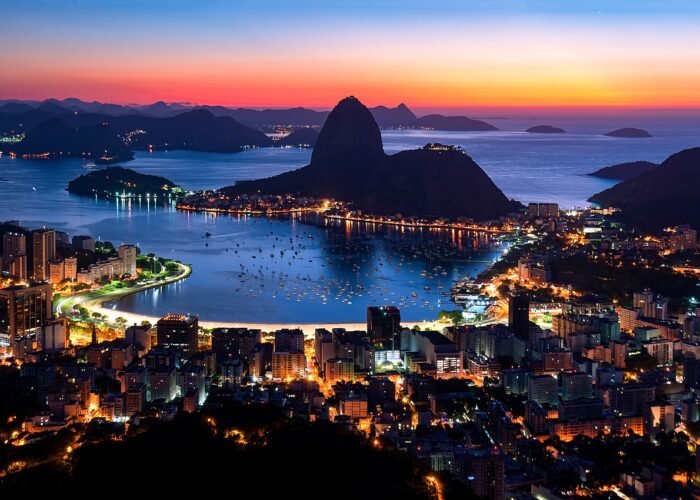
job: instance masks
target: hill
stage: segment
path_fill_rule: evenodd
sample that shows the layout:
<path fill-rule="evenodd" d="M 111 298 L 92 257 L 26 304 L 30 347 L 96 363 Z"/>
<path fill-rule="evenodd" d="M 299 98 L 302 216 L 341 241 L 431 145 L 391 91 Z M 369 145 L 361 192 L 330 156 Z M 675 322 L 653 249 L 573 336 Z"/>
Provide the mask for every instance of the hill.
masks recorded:
<path fill-rule="evenodd" d="M 223 190 L 228 194 L 262 192 L 268 194 L 296 193 L 316 197 L 328 197 L 353 203 L 355 208 L 378 214 L 392 214 L 457 217 L 469 217 L 479 219 L 493 218 L 508 213 L 512 207 L 511 203 L 474 161 L 458 148 L 440 145 L 430 145 L 418 150 L 406 151 L 390 156 L 384 154 L 380 130 L 369 109 L 352 96 L 343 100 L 333 109 L 320 133 L 309 165 L 298 170 L 261 180 L 240 182 Z"/>
<path fill-rule="evenodd" d="M 51 158 L 72 157 L 90 158 L 104 162 L 110 162 L 127 161 L 133 159 L 133 153 L 109 125 L 95 125 L 79 128 L 74 128 L 67 126 L 58 119 L 54 118 L 41 124 L 28 133 L 24 139 L 13 147 L 13 152 L 22 157 Z"/>
<path fill-rule="evenodd" d="M 609 179 L 620 180 L 627 180 L 650 171 L 659 166 L 658 164 L 646 161 L 637 161 L 633 162 L 628 162 L 605 167 L 588 174 L 591 176 Z"/>
<path fill-rule="evenodd" d="M 527 129 L 526 132 L 530 133 L 549 134 L 566 133 L 566 130 L 562 129 L 563 128 L 556 127 L 549 125 L 537 125 L 539 126 L 534 126 Z"/>
<path fill-rule="evenodd" d="M 247 147 L 264 147 L 273 145 L 271 139 L 262 132 L 244 125 L 229 117 L 218 117 L 204 109 L 196 109 L 166 117 L 147 116 L 142 114 L 128 114 L 116 116 L 96 113 L 87 113 L 71 111 L 54 102 L 45 102 L 41 106 L 19 113 L 0 113 L 0 133 L 12 131 L 25 131 L 30 135 L 47 121 L 52 120 L 62 124 L 66 127 L 78 129 L 98 125 L 109 124 L 112 130 L 122 137 L 127 145 L 134 149 L 180 149 L 217 152 L 238 152 Z M 69 148 L 63 146 L 64 151 Z"/>
<path fill-rule="evenodd" d="M 126 134 L 135 130 L 141 130 L 145 133 L 131 134 L 127 140 L 130 145 L 135 148 L 164 149 L 180 149 L 215 152 L 238 152 L 248 147 L 264 147 L 272 145 L 272 140 L 262 132 L 244 125 L 229 117 L 216 117 L 210 111 L 203 109 L 196 109 L 170 117 L 158 118 L 133 115 L 113 118 L 114 125 Z"/>
<path fill-rule="evenodd" d="M 417 123 L 417 117 L 405 104 L 401 103 L 396 108 L 390 108 L 383 106 L 377 106 L 373 108 L 370 108 L 370 112 L 380 128 L 408 128 L 415 127 Z"/>
<path fill-rule="evenodd" d="M 691 148 L 672 155 L 656 168 L 614 186 L 591 197 L 590 201 L 605 207 L 611 206 L 621 209 L 619 217 L 622 221 L 645 230 L 659 230 L 665 227 L 686 223 L 696 228 L 700 227 L 700 153 L 700 148 Z"/>
<path fill-rule="evenodd" d="M 91 172 L 80 176 L 70 181 L 67 189 L 70 193 L 88 196 L 96 196 L 100 198 L 109 198 L 114 197 L 116 193 L 138 196 L 156 195 L 160 196 L 170 194 L 179 187 L 164 177 L 142 174 L 130 169 L 118 167 L 110 167 Z"/>
<path fill-rule="evenodd" d="M 277 145 L 282 146 L 303 147 L 305 148 L 314 147 L 318 138 L 319 133 L 314 129 L 305 127 L 296 130 L 284 137 L 278 140 Z"/>
<path fill-rule="evenodd" d="M 629 127 L 631 128 L 623 128 L 611 131 L 603 135 L 611 137 L 630 138 L 647 138 L 654 137 L 647 131 L 642 129 Z"/>
<path fill-rule="evenodd" d="M 432 114 L 423 116 L 417 119 L 417 125 L 422 128 L 449 131 L 491 131 L 498 130 L 498 128 L 484 121 L 471 119 L 465 116 L 446 116 L 438 114 Z"/>

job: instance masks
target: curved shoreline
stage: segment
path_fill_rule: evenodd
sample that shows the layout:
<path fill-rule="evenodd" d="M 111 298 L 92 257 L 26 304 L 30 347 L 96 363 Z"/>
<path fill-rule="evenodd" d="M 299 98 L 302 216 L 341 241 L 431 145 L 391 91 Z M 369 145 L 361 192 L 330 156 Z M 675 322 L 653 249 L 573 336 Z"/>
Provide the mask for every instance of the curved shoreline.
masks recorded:
<path fill-rule="evenodd" d="M 86 308 L 91 312 L 98 312 L 112 322 L 119 317 L 125 318 L 128 324 L 140 324 L 143 320 L 154 324 L 159 320 L 159 316 L 146 315 L 103 307 L 103 303 L 115 300 L 146 290 L 175 283 L 190 276 L 192 268 L 187 265 L 177 262 L 182 271 L 176 275 L 159 282 L 150 283 L 142 286 L 116 290 L 107 294 L 100 294 L 96 291 L 64 298 L 58 301 L 54 308 L 56 312 L 69 315 L 75 305 L 80 305 Z M 259 329 L 266 333 L 287 328 L 299 328 L 308 336 L 314 335 L 316 329 L 323 328 L 330 330 L 334 328 L 343 328 L 347 330 L 366 330 L 366 323 L 350 322 L 328 323 L 268 323 L 248 322 L 208 321 L 199 321 L 200 326 L 207 329 L 216 328 L 238 328 Z M 436 321 L 420 321 L 418 322 L 402 322 L 403 327 L 412 328 L 416 326 L 423 328 L 440 329 L 445 326 Z"/>
<path fill-rule="evenodd" d="M 178 274 L 166 278 L 161 281 L 155 281 L 142 285 L 138 285 L 133 287 L 118 289 L 114 291 L 106 293 L 102 293 L 99 289 L 97 290 L 62 298 L 53 306 L 55 313 L 68 316 L 72 310 L 74 306 L 79 305 L 96 312 L 100 312 L 103 310 L 110 311 L 102 307 L 103 303 L 108 301 L 115 300 L 146 290 L 175 283 L 184 279 L 190 276 L 192 272 L 192 268 L 184 263 L 176 262 L 179 267 Z"/>

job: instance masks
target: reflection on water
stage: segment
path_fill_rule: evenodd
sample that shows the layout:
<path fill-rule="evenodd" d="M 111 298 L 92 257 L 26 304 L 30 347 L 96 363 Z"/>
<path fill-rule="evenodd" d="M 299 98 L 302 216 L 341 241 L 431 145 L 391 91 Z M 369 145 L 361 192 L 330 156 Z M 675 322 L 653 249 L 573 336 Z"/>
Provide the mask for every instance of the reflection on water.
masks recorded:
<path fill-rule="evenodd" d="M 173 255 L 193 265 L 196 272 L 184 282 L 124 298 L 113 306 L 120 309 L 147 314 L 164 314 L 171 311 L 194 312 L 205 318 L 231 321 L 310 322 L 354 322 L 364 320 L 367 305 L 398 305 L 407 320 L 433 319 L 441 308 L 454 308 L 449 299 L 449 289 L 454 280 L 466 275 L 475 275 L 493 261 L 506 246 L 489 235 L 458 231 L 418 230 L 324 220 L 316 215 L 278 219 L 269 219 L 189 213 L 187 228 L 179 238 L 173 233 Z"/>
<path fill-rule="evenodd" d="M 366 304 L 397 304 L 409 320 L 433 319 L 439 307 L 452 307 L 444 294 L 457 276 L 478 273 L 500 252 L 487 238 L 466 234 L 422 232 L 338 223 L 332 224 L 181 213 L 164 203 L 107 201 L 73 196 L 64 191 L 68 181 L 95 168 L 94 164 L 75 159 L 40 161 L 13 160 L 0 155 L 0 220 L 18 220 L 30 227 L 49 226 L 75 234 L 85 233 L 117 243 L 138 243 L 144 251 L 179 259 L 193 265 L 193 275 L 183 282 L 124 299 L 117 307 L 147 314 L 190 311 L 211 320 L 295 322 L 362 322 Z M 569 123 L 553 118 L 536 117 L 495 121 L 501 131 L 481 133 L 426 131 L 383 131 L 384 146 L 388 153 L 436 142 L 461 145 L 508 196 L 524 201 L 558 201 L 564 208 L 584 204 L 587 197 L 613 184 L 609 181 L 583 175 L 597 168 L 625 161 L 642 160 L 660 161 L 675 151 L 698 145 L 698 122 L 658 121 Z M 309 161 L 311 150 L 264 148 L 231 155 L 182 151 L 150 153 L 139 152 L 126 166 L 143 173 L 164 176 L 190 189 L 221 187 L 242 179 L 270 176 L 304 166 Z M 655 137 L 651 139 L 617 139 L 600 136 L 605 131 L 632 125 L 649 129 Z M 564 128 L 570 133 L 553 136 L 522 133 L 523 129 L 543 122 Z"/>

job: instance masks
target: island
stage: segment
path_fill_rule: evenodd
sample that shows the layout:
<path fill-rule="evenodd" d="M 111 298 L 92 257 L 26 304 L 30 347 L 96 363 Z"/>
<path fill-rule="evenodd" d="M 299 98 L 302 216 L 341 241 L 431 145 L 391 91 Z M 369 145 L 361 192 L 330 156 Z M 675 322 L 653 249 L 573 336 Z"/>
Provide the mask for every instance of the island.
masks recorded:
<path fill-rule="evenodd" d="M 314 128 L 304 127 L 293 131 L 288 135 L 278 140 L 277 145 L 284 147 L 293 147 L 310 148 L 314 147 L 318 138 L 318 133 Z"/>
<path fill-rule="evenodd" d="M 700 227 L 700 153 L 700 147 L 684 150 L 671 156 L 656 168 L 618 184 L 592 196 L 589 201 L 604 207 L 614 207 L 621 211 L 616 217 L 624 223 L 646 230 L 657 231 L 686 222 L 695 228 Z"/>
<path fill-rule="evenodd" d="M 654 137 L 647 131 L 642 129 L 629 127 L 627 128 L 622 128 L 611 131 L 603 135 L 610 137 L 627 138 L 647 138 Z"/>
<path fill-rule="evenodd" d="M 73 194 L 95 197 L 103 199 L 118 198 L 136 198 L 140 197 L 156 199 L 166 197 L 180 197 L 184 195 L 184 191 L 178 186 L 169 180 L 163 177 L 138 173 L 133 170 L 120 167 L 110 167 L 91 172 L 80 176 L 70 181 L 67 190 Z"/>
<path fill-rule="evenodd" d="M 527 129 L 526 132 L 530 133 L 547 134 L 556 134 L 567 133 L 563 128 L 556 127 L 549 125 L 537 125 Z"/>
<path fill-rule="evenodd" d="M 331 112 L 320 133 L 312 154 L 311 163 L 306 167 L 265 179 L 240 182 L 226 189 L 228 196 L 259 193 L 280 195 L 288 193 L 320 199 L 331 199 L 352 204 L 354 209 L 377 215 L 425 216 L 454 218 L 461 217 L 483 220 L 494 219 L 509 213 L 515 206 L 492 181 L 488 176 L 460 147 L 430 144 L 420 149 L 405 151 L 392 155 L 384 154 L 380 129 L 370 111 L 357 98 L 349 97 L 342 100 Z"/>
<path fill-rule="evenodd" d="M 627 162 L 606 167 L 600 169 L 588 174 L 590 176 L 608 179 L 619 180 L 627 180 L 633 178 L 657 168 L 659 165 L 655 163 L 646 161 L 636 161 L 632 162 Z"/>
<path fill-rule="evenodd" d="M 449 131 L 496 131 L 498 128 L 486 122 L 469 118 L 465 116 L 446 116 L 438 114 L 432 114 L 417 118 L 416 123 L 418 128 Z"/>

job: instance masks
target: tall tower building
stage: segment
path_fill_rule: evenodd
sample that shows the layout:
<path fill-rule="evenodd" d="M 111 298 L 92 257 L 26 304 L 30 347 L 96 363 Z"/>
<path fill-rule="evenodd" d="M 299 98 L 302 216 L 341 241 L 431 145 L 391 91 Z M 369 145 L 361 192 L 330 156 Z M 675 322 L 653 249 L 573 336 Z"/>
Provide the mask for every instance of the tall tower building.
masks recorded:
<path fill-rule="evenodd" d="M 174 347 L 182 351 L 185 355 L 190 356 L 196 353 L 198 348 L 198 317 L 194 316 L 178 314 L 169 314 L 158 321 L 156 326 L 157 336 L 157 342 L 159 347 Z"/>
<path fill-rule="evenodd" d="M 3 257 L 5 263 L 10 264 L 17 255 L 26 255 L 27 251 L 26 244 L 26 236 L 23 234 L 11 232 L 3 234 Z"/>
<path fill-rule="evenodd" d="M 64 278 L 72 281 L 76 281 L 77 277 L 77 269 L 78 265 L 77 262 L 77 258 L 73 257 L 67 257 L 64 262 Z"/>
<path fill-rule="evenodd" d="M 508 325 L 510 330 L 517 336 L 523 339 L 529 339 L 529 297 L 523 292 L 511 294 L 509 298 L 508 319 Z"/>
<path fill-rule="evenodd" d="M 27 256 L 24 254 L 17 254 L 14 258 L 9 264 L 9 274 L 18 280 L 23 281 L 27 280 Z"/>
<path fill-rule="evenodd" d="M 52 317 L 52 289 L 50 284 L 41 284 L 33 286 L 14 286 L 0 290 L 0 334 L 8 336 L 10 341 L 16 337 L 31 333 L 44 326 Z"/>
<path fill-rule="evenodd" d="M 55 231 L 51 229 L 43 229 L 33 232 L 33 279 L 40 281 L 47 281 L 49 278 L 49 262 L 55 259 L 56 251 L 56 240 Z"/>

